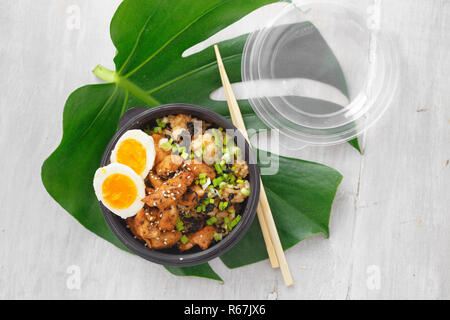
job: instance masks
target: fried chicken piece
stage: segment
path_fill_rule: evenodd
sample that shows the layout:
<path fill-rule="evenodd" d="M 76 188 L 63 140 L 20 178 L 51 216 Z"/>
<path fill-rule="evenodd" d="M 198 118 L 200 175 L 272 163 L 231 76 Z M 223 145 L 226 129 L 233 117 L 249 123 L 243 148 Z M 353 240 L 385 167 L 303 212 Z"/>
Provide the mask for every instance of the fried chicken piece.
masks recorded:
<path fill-rule="evenodd" d="M 191 121 L 191 116 L 189 115 L 184 114 L 180 114 L 176 115 L 171 115 L 167 118 L 169 118 L 170 125 L 172 129 L 171 136 L 175 142 L 183 142 L 187 145 L 186 146 L 190 145 L 190 141 L 191 137 L 188 127 L 188 123 L 192 122 Z M 185 140 L 187 139 L 188 141 Z"/>
<path fill-rule="evenodd" d="M 178 211 L 176 205 L 172 205 L 172 206 L 163 210 L 161 214 L 162 214 L 161 218 L 159 222 L 159 227 L 161 230 L 170 231 L 174 230 L 176 224 L 178 219 Z"/>
<path fill-rule="evenodd" d="M 155 192 L 145 197 L 142 201 L 151 207 L 158 207 L 161 211 L 176 204 L 178 200 L 180 200 L 186 191 L 188 186 L 191 185 L 194 180 L 194 175 L 189 172 L 183 172 L 164 182 L 160 187 L 155 190 Z"/>
<path fill-rule="evenodd" d="M 152 137 L 154 141 L 155 153 L 155 160 L 154 165 L 156 165 L 162 161 L 166 156 L 171 154 L 171 150 L 167 151 L 159 147 L 159 141 L 164 138 L 162 135 L 158 134 L 154 133 L 156 134 L 152 134 Z"/>
<path fill-rule="evenodd" d="M 159 236 L 160 232 L 159 228 L 157 226 L 156 221 L 159 214 L 157 208 L 150 208 L 149 211 L 142 209 L 133 217 L 127 218 L 126 221 L 129 226 L 131 231 L 135 235 L 140 239 L 150 239 Z"/>
<path fill-rule="evenodd" d="M 163 183 L 162 179 L 161 179 L 151 171 L 150 171 L 148 175 L 148 178 L 150 182 L 154 188 L 159 188 Z"/>
<path fill-rule="evenodd" d="M 178 249 L 182 252 L 192 249 L 195 245 L 195 243 L 193 241 L 189 240 L 188 242 L 184 244 L 181 242 L 178 243 Z M 188 237 L 190 238 L 189 235 Z"/>
<path fill-rule="evenodd" d="M 197 160 L 190 160 L 185 162 L 184 167 L 189 171 L 193 173 L 196 178 L 199 174 L 204 173 L 211 179 L 211 182 L 215 177 L 216 175 L 214 169 L 210 167 L 202 162 Z"/>
<path fill-rule="evenodd" d="M 179 243 L 178 247 L 180 251 L 185 251 L 191 249 L 193 246 L 198 245 L 202 250 L 206 250 L 210 245 L 214 237 L 214 235 L 217 231 L 215 227 L 208 225 L 206 226 L 200 230 L 188 236 L 189 240 L 186 244 Z"/>
<path fill-rule="evenodd" d="M 179 203 L 184 206 L 186 207 L 185 211 L 188 211 L 198 205 L 198 204 L 202 198 L 205 194 L 205 190 L 203 190 L 203 188 L 198 185 L 194 185 L 190 187 L 189 187 L 183 197 L 180 201 Z"/>
<path fill-rule="evenodd" d="M 168 155 L 164 157 L 164 158 L 156 167 L 156 174 L 161 177 L 166 178 L 172 173 L 178 170 L 178 168 L 182 165 L 183 161 L 183 158 L 178 155 Z"/>
<path fill-rule="evenodd" d="M 207 225 L 202 229 L 193 234 L 191 241 L 192 241 L 198 245 L 199 245 L 202 250 L 206 250 L 208 248 L 212 241 L 214 237 L 214 233 L 216 232 L 216 228 L 212 226 Z"/>
<path fill-rule="evenodd" d="M 179 241 L 182 236 L 181 232 L 175 231 L 164 231 L 166 232 L 161 232 L 160 236 L 155 238 L 151 238 L 151 248 L 158 249 L 160 249 L 169 248 L 173 246 Z"/>
<path fill-rule="evenodd" d="M 235 173 L 236 177 L 244 179 L 249 173 L 249 169 L 248 166 L 246 162 L 242 160 L 237 160 L 234 165 L 234 167 L 236 167 Z"/>
<path fill-rule="evenodd" d="M 142 239 L 137 233 L 137 231 L 135 225 L 135 220 L 134 222 L 135 217 L 128 217 L 130 218 L 126 218 L 126 222 L 129 227 L 131 231 L 137 238 Z"/>
<path fill-rule="evenodd" d="M 178 128 L 178 127 L 186 129 L 187 127 L 187 123 L 191 121 L 191 116 L 186 114 L 180 114 L 176 115 L 169 115 L 168 118 L 172 129 Z"/>
<path fill-rule="evenodd" d="M 230 203 L 241 203 L 245 201 L 245 200 L 248 196 L 244 195 L 241 191 L 242 188 L 250 188 L 249 182 L 245 181 L 244 183 L 240 183 L 235 186 L 227 187 L 225 187 L 222 191 L 222 199 L 224 199 Z"/>

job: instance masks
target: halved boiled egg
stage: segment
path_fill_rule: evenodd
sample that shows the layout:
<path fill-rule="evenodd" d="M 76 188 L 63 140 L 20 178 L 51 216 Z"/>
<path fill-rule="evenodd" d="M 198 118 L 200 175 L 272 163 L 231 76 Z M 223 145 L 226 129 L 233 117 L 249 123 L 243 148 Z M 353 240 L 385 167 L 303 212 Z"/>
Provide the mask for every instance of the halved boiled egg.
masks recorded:
<path fill-rule="evenodd" d="M 111 163 L 121 163 L 133 169 L 137 174 L 143 178 L 145 178 L 153 167 L 155 156 L 155 150 L 153 138 L 141 130 L 135 129 L 126 131 L 117 142 L 110 158 Z"/>
<path fill-rule="evenodd" d="M 111 211 L 124 219 L 135 215 L 145 204 L 141 201 L 145 196 L 145 187 L 144 180 L 134 171 L 128 166 L 118 163 L 112 163 L 107 166 L 97 169 L 93 181 L 95 193 L 99 201 L 100 201 Z"/>

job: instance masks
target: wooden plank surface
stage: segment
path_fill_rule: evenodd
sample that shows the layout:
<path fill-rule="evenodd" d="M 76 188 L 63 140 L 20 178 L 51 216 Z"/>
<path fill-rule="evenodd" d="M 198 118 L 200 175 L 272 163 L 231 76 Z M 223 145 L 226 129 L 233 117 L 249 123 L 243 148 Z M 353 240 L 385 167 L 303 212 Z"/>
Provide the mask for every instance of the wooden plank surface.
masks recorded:
<path fill-rule="evenodd" d="M 90 72 L 97 63 L 113 68 L 114 48 L 109 37 L 109 22 L 120 1 L 58 0 L 5 0 L 0 2 L 0 68 L 1 72 L 0 161 L 0 298 L 68 298 L 179 299 L 183 298 L 252 299 L 410 299 L 415 298 L 438 299 L 450 298 L 450 37 L 450 1 L 386 0 L 381 1 L 383 27 L 389 28 L 395 36 L 401 58 L 401 85 L 391 109 L 363 138 L 364 156 L 360 155 L 347 145 L 324 148 L 309 148 L 289 155 L 324 163 L 339 170 L 344 176 L 333 209 L 330 238 L 314 237 L 287 251 L 287 257 L 296 285 L 290 288 L 285 288 L 279 271 L 270 269 L 268 261 L 230 271 L 217 258 L 211 264 L 225 281 L 224 285 L 204 279 L 173 277 L 161 267 L 119 250 L 86 230 L 52 200 L 43 187 L 40 178 L 40 167 L 43 161 L 58 144 L 61 138 L 62 110 L 68 94 L 81 85 L 98 82 Z M 265 9 L 240 26 L 255 26 L 276 9 Z M 79 289 L 70 283 L 73 270 L 80 273 L 81 285 Z M 234 34 L 239 25 L 213 38 L 210 42 Z M 80 29 L 70 18 L 80 9 Z M 362 1 L 352 1 L 362 7 Z"/>

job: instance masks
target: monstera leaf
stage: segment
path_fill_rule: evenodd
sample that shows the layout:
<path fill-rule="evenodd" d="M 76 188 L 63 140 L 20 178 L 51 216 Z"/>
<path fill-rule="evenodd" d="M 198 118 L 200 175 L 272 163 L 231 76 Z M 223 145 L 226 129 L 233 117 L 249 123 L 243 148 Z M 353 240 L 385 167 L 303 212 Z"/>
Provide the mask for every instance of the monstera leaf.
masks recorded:
<path fill-rule="evenodd" d="M 85 227 L 120 248 L 125 249 L 108 228 L 102 216 L 92 185 L 93 174 L 99 165 L 104 149 L 115 132 L 121 115 L 130 108 L 137 106 L 153 107 L 161 104 L 181 102 L 201 105 L 229 117 L 226 103 L 210 100 L 210 93 L 221 86 L 213 50 L 209 48 L 188 57 L 181 57 L 185 50 L 202 41 L 261 6 L 276 1 L 268 0 L 126 0 L 119 7 L 111 22 L 111 38 L 118 51 L 114 60 L 117 71 L 111 71 L 99 66 L 93 72 L 108 83 L 81 87 L 71 94 L 66 103 L 63 116 L 63 137 L 59 146 L 44 163 L 42 169 L 42 180 L 48 192 L 56 201 Z M 278 175 L 263 177 L 269 200 L 284 248 L 289 248 L 304 239 L 318 233 L 328 234 L 328 224 L 332 203 L 342 176 L 334 170 L 318 164 L 280 157 Z M 264 260 L 267 256 L 257 220 L 243 240 L 222 258 L 226 265 L 233 268 Z M 231 82 L 241 81 L 240 72 L 241 54 L 246 35 L 219 44 Z M 189 268 L 167 268 L 172 274 L 186 276 L 198 276 L 221 280 L 208 264 Z M 248 128 L 264 128 L 262 122 L 256 117 L 247 101 L 241 101 L 240 106 Z M 332 52 L 322 52 L 329 57 L 334 58 Z"/>

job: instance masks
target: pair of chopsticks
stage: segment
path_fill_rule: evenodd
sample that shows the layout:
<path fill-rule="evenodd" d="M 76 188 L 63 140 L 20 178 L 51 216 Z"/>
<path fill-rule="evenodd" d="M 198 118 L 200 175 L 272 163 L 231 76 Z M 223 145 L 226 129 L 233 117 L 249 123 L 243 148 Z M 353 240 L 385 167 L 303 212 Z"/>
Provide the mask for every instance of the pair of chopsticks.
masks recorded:
<path fill-rule="evenodd" d="M 280 267 L 284 281 L 287 287 L 293 285 L 293 281 L 284 253 L 275 224 L 268 201 L 262 181 L 261 182 L 260 199 L 258 205 L 257 214 L 268 253 L 270 262 L 273 268 L 277 268 Z M 249 142 L 248 136 L 241 112 L 230 83 L 217 45 L 214 45 L 214 49 L 216 54 L 219 70 L 229 109 L 233 123 Z"/>

